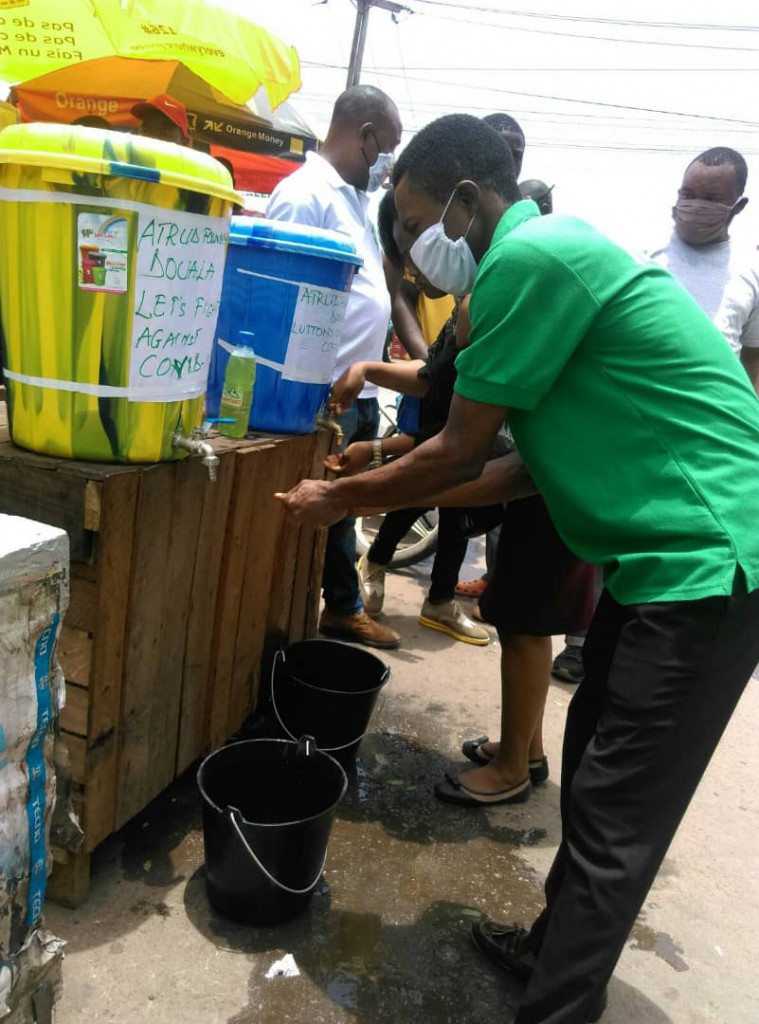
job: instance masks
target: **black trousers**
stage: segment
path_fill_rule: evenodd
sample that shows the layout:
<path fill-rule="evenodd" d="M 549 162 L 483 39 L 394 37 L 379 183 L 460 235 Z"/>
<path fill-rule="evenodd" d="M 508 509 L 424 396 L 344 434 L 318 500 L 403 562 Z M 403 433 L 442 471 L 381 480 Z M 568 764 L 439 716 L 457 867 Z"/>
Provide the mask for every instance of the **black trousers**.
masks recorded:
<path fill-rule="evenodd" d="M 468 540 L 459 527 L 461 509 L 442 507 L 439 511 L 437 548 L 432 566 L 429 599 L 435 604 L 453 599 L 462 563 L 466 555 Z M 393 511 L 387 514 L 367 555 L 368 560 L 379 565 L 389 564 L 399 543 L 426 508 L 410 508 Z"/>
<path fill-rule="evenodd" d="M 546 907 L 531 929 L 529 943 L 539 958 L 514 1024 L 584 1024 L 593 1005 L 610 978 L 629 933 L 685 811 L 729 719 L 759 659 L 759 590 L 746 594 L 741 573 L 732 596 L 691 601 L 621 606 L 604 590 L 584 646 L 585 677 L 569 706 L 562 759 L 562 841 L 545 885 Z"/>

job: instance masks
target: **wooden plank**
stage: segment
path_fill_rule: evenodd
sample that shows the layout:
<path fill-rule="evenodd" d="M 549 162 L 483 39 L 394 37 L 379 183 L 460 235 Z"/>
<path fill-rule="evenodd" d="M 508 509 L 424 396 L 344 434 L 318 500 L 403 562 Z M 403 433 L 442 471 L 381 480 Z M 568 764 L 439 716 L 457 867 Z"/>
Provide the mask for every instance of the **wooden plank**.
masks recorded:
<path fill-rule="evenodd" d="M 304 639 L 314 638 L 317 634 L 321 603 L 321 587 L 328 534 L 328 528 L 320 528 L 317 532 L 315 538 L 312 559 L 312 576 L 306 608 L 306 614 L 304 626 Z"/>
<path fill-rule="evenodd" d="M 89 893 L 90 875 L 90 853 L 83 850 L 71 852 L 52 845 L 53 869 L 48 881 L 46 892 L 46 898 L 65 907 L 75 909 L 84 903 Z"/>
<path fill-rule="evenodd" d="M 82 687 L 66 682 L 66 700 L 64 708 L 60 711 L 60 725 L 62 730 L 84 737 L 87 735 L 89 704 L 89 691 Z"/>
<path fill-rule="evenodd" d="M 156 661 L 156 676 L 160 689 L 152 696 L 150 721 L 150 759 L 151 787 L 158 793 L 172 781 L 175 775 L 179 738 L 184 659 L 193 579 L 205 489 L 215 487 L 209 480 L 207 471 L 199 459 L 189 459 L 176 465 L 172 502 L 169 518 L 171 525 L 168 547 L 162 560 L 165 598 L 161 614 L 162 630 Z"/>
<path fill-rule="evenodd" d="M 98 592 L 97 583 L 93 580 L 81 579 L 71 574 L 70 580 L 69 603 L 64 620 L 64 628 L 69 627 L 91 633 L 95 631 L 97 623 L 98 603 Z"/>
<path fill-rule="evenodd" d="M 254 695 L 258 690 L 262 651 L 265 634 L 268 597 L 275 574 L 280 571 L 276 560 L 279 536 L 285 515 L 282 507 L 272 496 L 285 485 L 287 462 L 282 457 L 282 445 L 245 453 L 241 458 L 251 461 L 255 479 L 252 499 L 248 510 L 249 522 L 256 525 L 251 535 L 244 566 L 244 575 L 239 604 L 240 612 L 238 619 L 232 670 L 232 679 L 226 727 L 227 736 L 232 735 L 243 723 L 253 709 Z"/>
<path fill-rule="evenodd" d="M 92 639 L 87 631 L 65 624 L 61 626 L 58 648 L 58 655 L 65 680 L 86 687 L 90 685 L 92 653 Z"/>
<path fill-rule="evenodd" d="M 110 477 L 103 488 L 101 532 L 98 536 L 97 568 L 98 572 L 97 623 L 94 638 L 90 695 L 90 725 L 87 756 L 87 795 L 82 824 L 85 831 L 85 850 L 91 850 L 115 829 L 119 733 L 130 578 L 134 540 L 134 525 L 142 470 L 132 466 L 131 473 Z M 72 573 L 81 567 L 74 566 Z"/>
<path fill-rule="evenodd" d="M 86 781 L 87 741 L 85 737 L 62 731 L 61 734 L 68 750 L 72 781 L 78 784 L 84 785 Z"/>
<path fill-rule="evenodd" d="M 0 512 L 29 518 L 64 529 L 69 534 L 70 558 L 77 561 L 89 561 L 92 551 L 92 534 L 84 527 L 84 514 L 86 479 L 82 477 L 71 477 L 52 468 L 41 470 L 27 464 L 27 459 L 0 459 Z"/>
<path fill-rule="evenodd" d="M 306 629 L 307 616 L 312 587 L 311 578 L 314 561 L 314 554 L 318 532 L 318 528 L 302 527 L 298 539 L 298 545 L 295 568 L 289 626 L 288 643 L 298 642 L 306 637 Z"/>
<path fill-rule="evenodd" d="M 85 487 L 84 520 L 84 525 L 86 529 L 93 531 L 98 532 L 100 528 L 102 505 L 102 482 L 98 482 L 93 480 L 87 480 Z"/>
<path fill-rule="evenodd" d="M 230 502 L 235 473 L 236 457 L 234 451 L 221 455 L 217 481 L 203 491 L 202 510 L 195 555 L 184 661 L 176 771 L 179 775 L 197 758 L 207 751 L 207 721 L 210 708 L 209 693 L 214 655 L 214 624 Z"/>
<path fill-rule="evenodd" d="M 273 579 L 269 595 L 264 652 L 264 665 L 268 666 L 276 648 L 287 645 L 289 634 L 289 625 L 292 606 L 300 527 L 290 516 L 285 516 L 278 538 L 277 551 L 277 572 Z M 300 437 L 301 444 L 282 447 L 282 464 L 279 488 L 286 491 L 308 475 L 313 460 L 313 448 L 309 436 Z"/>
<path fill-rule="evenodd" d="M 235 473 L 220 576 L 219 596 L 214 625 L 214 639 L 215 655 L 209 692 L 208 743 L 211 749 L 222 744 L 229 737 L 228 724 L 235 647 L 240 611 L 240 599 L 244 577 L 248 545 L 256 527 L 250 518 L 250 511 L 257 482 L 256 471 L 256 457 L 263 448 L 235 452 Z"/>
<path fill-rule="evenodd" d="M 320 536 L 324 532 L 320 528 L 302 527 L 299 536 L 290 619 L 289 643 L 297 642 L 309 636 L 308 625 L 318 608 L 321 592 L 321 582 L 323 566 L 323 547 Z M 323 479 L 326 474 L 322 463 L 331 450 L 334 435 L 330 432 L 322 430 L 313 435 L 313 457 L 308 476 L 313 479 Z"/>
<path fill-rule="evenodd" d="M 90 581 L 97 582 L 99 577 L 99 572 L 97 566 L 97 558 L 95 558 L 95 564 L 88 562 L 82 562 L 72 561 L 70 568 L 71 578 Z M 96 550 L 99 550 L 100 536 L 94 538 L 94 543 Z"/>
<path fill-rule="evenodd" d="M 0 441 L 0 463 L 12 462 L 24 467 L 25 471 L 35 471 L 40 470 L 60 473 L 62 477 L 71 479 L 98 480 L 103 481 L 117 475 L 133 472 L 135 468 L 133 465 L 127 465 L 71 459 L 66 459 L 34 452 L 18 447 L 8 440 Z"/>
<path fill-rule="evenodd" d="M 151 710 L 153 702 L 161 699 L 165 680 L 161 678 L 157 658 L 160 648 L 164 614 L 169 600 L 174 598 L 167 591 L 165 577 L 165 554 L 169 548 L 172 525 L 170 516 L 176 465 L 167 463 L 144 469 L 141 475 L 136 517 L 125 652 L 117 801 L 115 826 L 119 827 L 141 810 L 167 783 L 164 779 L 159 787 L 151 768 Z M 169 745 L 172 766 L 176 755 L 177 736 L 161 736 L 160 742 Z"/>

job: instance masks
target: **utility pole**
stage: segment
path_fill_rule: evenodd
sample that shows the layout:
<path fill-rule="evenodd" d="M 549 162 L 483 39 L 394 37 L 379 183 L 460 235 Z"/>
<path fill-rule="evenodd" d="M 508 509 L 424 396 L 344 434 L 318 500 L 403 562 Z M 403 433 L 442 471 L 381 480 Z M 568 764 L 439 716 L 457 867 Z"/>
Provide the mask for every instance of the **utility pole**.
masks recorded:
<path fill-rule="evenodd" d="M 360 81 L 369 14 L 372 7 L 377 7 L 391 12 L 395 15 L 410 10 L 402 5 L 388 0 L 356 0 L 356 18 L 348 72 L 346 88 L 358 85 Z"/>

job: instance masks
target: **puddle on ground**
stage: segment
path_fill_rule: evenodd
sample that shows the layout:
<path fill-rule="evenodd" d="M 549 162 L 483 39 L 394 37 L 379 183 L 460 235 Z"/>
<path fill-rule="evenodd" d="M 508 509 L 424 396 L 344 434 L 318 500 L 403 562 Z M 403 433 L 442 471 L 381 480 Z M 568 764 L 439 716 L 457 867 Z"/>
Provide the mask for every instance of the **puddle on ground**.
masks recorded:
<path fill-rule="evenodd" d="M 118 835 L 122 843 L 120 861 L 125 878 L 142 882 L 149 886 L 162 887 L 170 886 L 189 877 L 203 858 L 202 813 L 195 777 L 196 771 L 191 769 L 124 827 Z"/>
<path fill-rule="evenodd" d="M 190 923 L 222 952 L 252 957 L 246 1005 L 228 1020 L 228 1024 L 271 1024 L 354 1021 L 364 1024 L 417 1024 L 424 1022 L 471 1024 L 506 1018 L 519 999 L 519 986 L 503 972 L 496 971 L 474 950 L 469 935 L 471 924 L 485 913 L 504 920 L 532 921 L 543 905 L 540 882 L 524 861 L 524 847 L 541 842 L 546 834 L 533 826 L 527 808 L 456 808 L 440 803 L 431 788 L 451 762 L 393 729 L 367 737 L 333 827 L 324 879 L 305 912 L 291 921 L 265 928 L 235 923 L 216 913 L 208 904 L 203 871 L 197 871 L 185 888 L 185 909 Z M 265 979 L 266 971 L 286 953 L 294 955 L 301 977 Z"/>
<path fill-rule="evenodd" d="M 630 949 L 654 952 L 656 956 L 663 960 L 677 972 L 689 971 L 689 966 L 681 955 L 684 951 L 668 934 L 656 931 L 638 921 L 633 928 L 631 935 L 633 940 Z"/>
<path fill-rule="evenodd" d="M 254 927 L 229 921 L 211 909 L 206 893 L 200 799 L 192 770 L 119 833 L 119 860 L 126 879 L 158 887 L 189 878 L 183 888 L 185 918 L 216 950 L 222 970 L 224 956 L 244 956 L 250 965 L 247 990 L 234 994 L 240 1008 L 225 1024 L 421 1024 L 477 1024 L 510 1018 L 522 991 L 506 973 L 495 970 L 475 950 L 469 938 L 471 924 L 483 914 L 528 924 L 543 906 L 541 885 L 525 862 L 525 848 L 547 843 L 546 831 L 533 823 L 548 820 L 539 792 L 526 806 L 466 809 L 448 806 L 435 799 L 431 787 L 452 764 L 434 749 L 429 721 L 394 715 L 393 727 L 367 736 L 334 824 L 324 878 L 302 915 L 276 926 Z M 670 937 L 637 924 L 635 948 L 653 950 L 677 970 L 688 969 Z M 124 908 L 132 921 L 158 914 L 186 923 L 154 890 L 149 898 L 132 899 Z M 270 966 L 288 952 L 293 955 L 301 976 L 265 978 Z"/>
<path fill-rule="evenodd" d="M 363 1024 L 418 1024 L 422 1021 L 434 1021 L 438 1024 L 470 1024 L 506 1018 L 515 1008 L 521 991 L 518 985 L 485 963 L 468 940 L 472 909 L 452 903 L 437 902 L 427 907 L 421 917 L 407 925 L 386 924 L 376 913 L 356 913 L 319 907 L 315 900 L 313 909 L 295 922 L 272 929 L 258 929 L 259 943 L 271 950 L 268 956 L 259 958 L 249 977 L 247 1005 L 227 1020 L 229 1024 L 277 1024 L 284 1021 L 357 1021 Z M 265 980 L 266 970 L 284 951 L 292 953 L 302 975 L 298 978 Z"/>
<path fill-rule="evenodd" d="M 534 826 L 531 821 L 532 808 L 528 804 L 507 808 L 463 808 L 444 804 L 433 795 L 433 787 L 451 768 L 450 759 L 410 739 L 406 730 L 387 729 L 368 736 L 362 745 L 360 758 L 356 764 L 348 791 L 338 810 L 339 819 L 365 823 L 378 822 L 389 835 L 414 843 L 464 843 L 483 835 L 514 846 L 539 845 L 546 837 L 546 830 Z M 463 771 L 472 766 L 464 761 L 459 768 Z"/>

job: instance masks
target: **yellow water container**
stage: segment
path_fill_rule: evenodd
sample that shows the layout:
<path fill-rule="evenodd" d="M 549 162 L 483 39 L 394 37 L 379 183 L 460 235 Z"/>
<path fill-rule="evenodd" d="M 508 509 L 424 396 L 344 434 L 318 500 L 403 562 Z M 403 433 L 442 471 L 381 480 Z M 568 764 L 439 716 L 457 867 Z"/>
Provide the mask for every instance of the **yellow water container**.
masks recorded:
<path fill-rule="evenodd" d="M 180 457 L 171 440 L 175 430 L 188 435 L 201 421 L 221 288 L 232 204 L 239 201 L 226 168 L 210 157 L 186 147 L 127 134 L 77 126 L 35 123 L 9 126 L 0 132 L 0 306 L 4 365 L 12 439 L 20 446 L 51 455 L 100 461 L 146 462 Z"/>

